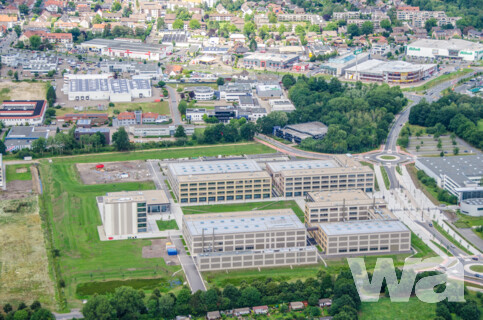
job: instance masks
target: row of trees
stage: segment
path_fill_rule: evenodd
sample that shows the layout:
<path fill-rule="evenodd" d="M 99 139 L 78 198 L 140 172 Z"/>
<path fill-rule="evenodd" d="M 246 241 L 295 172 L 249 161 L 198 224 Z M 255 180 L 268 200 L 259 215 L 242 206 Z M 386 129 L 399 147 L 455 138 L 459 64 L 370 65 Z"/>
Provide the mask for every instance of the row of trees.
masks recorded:
<path fill-rule="evenodd" d="M 34 301 L 29 307 L 23 302 L 20 303 L 16 310 L 9 302 L 3 306 L 3 310 L 5 317 L 0 311 L 0 320 L 5 320 L 3 319 L 11 320 L 9 319 L 16 320 L 55 320 L 54 315 L 48 310 L 42 307 L 40 302 Z"/>
<path fill-rule="evenodd" d="M 199 291 L 193 294 L 186 286 L 176 295 L 170 293 L 161 295 L 159 290 L 154 290 L 153 294 L 146 299 L 143 293 L 128 287 L 123 287 L 116 289 L 115 293 L 108 296 L 96 295 L 87 302 L 82 311 L 86 319 L 119 319 L 123 318 L 154 319 L 171 319 L 179 315 L 191 315 L 200 316 L 210 311 L 223 310 L 244 307 L 252 307 L 262 305 L 281 305 L 279 311 L 283 313 L 288 312 L 288 308 L 286 304 L 292 301 L 308 301 L 309 307 L 306 316 L 301 315 L 302 319 L 321 315 L 321 310 L 317 307 L 319 298 L 333 298 L 333 305 L 330 310 L 330 314 L 336 319 L 357 319 L 357 312 L 360 308 L 361 303 L 351 274 L 348 270 L 344 270 L 335 278 L 321 271 L 316 278 L 310 278 L 303 282 L 299 280 L 295 282 L 277 282 L 270 278 L 263 281 L 255 280 L 249 283 L 243 281 L 239 288 L 229 284 L 222 288 L 211 288 L 205 292 Z"/>
<path fill-rule="evenodd" d="M 418 170 L 417 173 L 417 177 L 419 181 L 430 189 L 435 191 L 437 193 L 437 197 L 438 201 L 440 201 L 452 204 L 457 204 L 458 198 L 455 196 L 451 194 L 446 190 L 439 188 L 434 178 L 433 178 L 429 176 L 422 170 Z"/>
<path fill-rule="evenodd" d="M 412 107 L 409 117 L 409 123 L 411 124 L 434 128 L 436 132 L 446 131 L 447 130 L 453 132 L 459 137 L 478 148 L 483 149 L 483 131 L 478 130 L 478 121 L 483 119 L 483 99 L 455 93 L 451 93 L 441 98 L 437 101 L 430 104 L 424 100 Z"/>
<path fill-rule="evenodd" d="M 407 104 L 407 100 L 403 95 L 399 87 L 390 87 L 386 84 L 380 85 L 374 84 L 365 86 L 359 82 L 352 86 L 340 82 L 337 78 L 333 78 L 328 82 L 322 78 L 300 76 L 297 80 L 290 76 L 283 76 L 282 81 L 283 85 L 289 89 L 289 96 L 297 109 L 288 115 L 286 122 L 283 116 L 278 116 L 274 119 L 261 119 L 262 133 L 270 133 L 275 125 L 282 126 L 286 124 L 302 123 L 312 121 L 320 121 L 328 126 L 328 132 L 322 140 L 305 139 L 302 143 L 302 147 L 314 151 L 332 153 L 359 152 L 375 148 L 383 142 L 387 136 L 390 124 L 398 112 Z"/>

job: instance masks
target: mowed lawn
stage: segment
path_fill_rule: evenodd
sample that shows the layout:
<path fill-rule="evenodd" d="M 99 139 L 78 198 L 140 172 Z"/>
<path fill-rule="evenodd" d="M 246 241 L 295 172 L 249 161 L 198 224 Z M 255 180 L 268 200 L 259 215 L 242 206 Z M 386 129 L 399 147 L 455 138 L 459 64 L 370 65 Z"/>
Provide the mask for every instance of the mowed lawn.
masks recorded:
<path fill-rule="evenodd" d="M 32 176 L 30 170 L 30 164 L 19 164 L 17 165 L 7 165 L 6 168 L 6 181 L 23 180 L 31 180 Z M 18 171 L 26 171 L 24 172 L 16 172 Z"/>
<path fill-rule="evenodd" d="M 252 211 L 262 210 L 285 209 L 292 209 L 302 222 L 304 221 L 304 213 L 293 199 L 288 201 L 276 201 L 256 202 L 240 203 L 228 204 L 212 205 L 190 206 L 186 206 L 182 207 L 183 214 L 197 214 L 206 213 L 229 212 Z"/>
<path fill-rule="evenodd" d="M 75 289 L 77 284 L 98 280 L 139 278 L 168 277 L 181 268 L 177 266 L 167 266 L 162 258 L 142 259 L 142 247 L 150 245 L 151 240 L 144 240 L 100 241 L 97 229 L 101 222 L 95 198 L 108 192 L 150 189 L 154 189 L 154 184 L 150 182 L 138 183 L 122 183 L 99 185 L 83 185 L 79 183 L 77 172 L 73 164 L 65 163 L 49 163 L 42 161 L 40 168 L 41 176 L 44 189 L 43 200 L 43 205 L 52 228 L 53 240 L 53 247 L 60 250 L 59 264 L 62 276 L 66 284 L 65 293 L 70 307 L 80 305 L 80 301 L 76 300 Z"/>
<path fill-rule="evenodd" d="M 91 154 L 67 157 L 59 157 L 54 160 L 55 163 L 65 163 L 65 164 L 101 162 L 124 161 L 156 159 L 187 158 L 195 158 L 203 156 L 212 157 L 222 155 L 236 155 L 251 154 L 274 153 L 274 150 L 262 144 L 251 142 L 245 143 L 201 146 L 160 149 L 153 151 L 148 150 L 131 152 L 124 152 L 102 153 L 93 155 Z"/>
<path fill-rule="evenodd" d="M 421 301 L 416 297 L 411 297 L 408 302 L 391 302 L 389 298 L 385 298 L 385 297 L 374 303 L 370 302 L 363 302 L 362 305 L 359 319 L 364 320 L 409 320 L 432 319 L 435 317 L 435 312 L 436 304 L 425 303 Z"/>
<path fill-rule="evenodd" d="M 482 119 L 478 121 L 478 129 L 479 131 L 483 131 L 483 119 Z"/>

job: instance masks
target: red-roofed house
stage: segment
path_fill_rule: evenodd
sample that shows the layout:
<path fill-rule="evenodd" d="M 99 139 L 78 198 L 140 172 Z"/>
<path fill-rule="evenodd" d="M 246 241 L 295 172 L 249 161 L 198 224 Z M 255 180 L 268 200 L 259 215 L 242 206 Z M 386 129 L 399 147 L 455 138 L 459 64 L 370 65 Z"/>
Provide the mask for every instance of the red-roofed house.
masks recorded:
<path fill-rule="evenodd" d="M 56 13 L 60 10 L 58 9 L 62 9 L 66 7 L 66 2 L 53 0 L 49 0 L 44 3 L 45 10 L 46 10 L 50 12 Z"/>

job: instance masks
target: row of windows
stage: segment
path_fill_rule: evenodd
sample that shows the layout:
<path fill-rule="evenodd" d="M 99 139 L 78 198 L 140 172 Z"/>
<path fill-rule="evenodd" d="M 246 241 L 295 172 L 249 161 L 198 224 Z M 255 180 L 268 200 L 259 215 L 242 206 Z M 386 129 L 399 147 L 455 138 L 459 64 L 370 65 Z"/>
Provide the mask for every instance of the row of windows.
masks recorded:
<path fill-rule="evenodd" d="M 209 192 L 189 193 L 191 194 L 185 193 L 181 193 L 181 197 L 186 197 L 190 196 L 191 197 L 195 197 L 209 195 L 223 195 L 227 194 L 228 195 L 236 193 L 233 191 L 219 191 L 217 192 Z M 237 190 L 236 192 L 237 194 L 254 193 L 258 193 L 262 192 L 262 190 L 260 189 L 256 189 L 254 190 Z M 270 192 L 270 189 L 264 189 L 263 188 L 263 192 Z"/>
<path fill-rule="evenodd" d="M 342 175 L 322 176 L 309 176 L 305 177 L 293 178 L 290 177 L 286 178 L 286 181 L 300 181 L 305 180 L 303 181 L 312 180 L 328 179 L 343 179 L 348 177 L 351 178 L 356 178 L 356 177 L 355 173 L 350 175 Z M 357 174 L 358 179 L 359 178 L 365 178 L 366 174 Z M 370 174 L 368 174 L 367 173 L 367 177 L 371 177 L 374 175 Z"/>
<path fill-rule="evenodd" d="M 368 251 L 368 248 L 366 247 L 362 247 L 364 248 L 351 248 L 350 247 L 349 252 L 357 252 L 357 251 L 361 252 Z M 386 250 L 390 249 L 386 246 L 382 246 L 380 247 L 370 247 L 369 250 L 370 251 Z M 344 253 L 348 251 L 347 249 L 339 249 L 338 252 L 340 253 Z"/>
<path fill-rule="evenodd" d="M 261 199 L 263 195 L 264 200 L 266 198 L 270 198 L 270 194 L 269 193 L 267 194 L 263 194 L 247 195 L 225 196 L 211 197 L 187 198 L 181 198 L 180 202 L 183 203 L 187 203 L 189 199 L 190 204 L 191 203 L 202 202 L 211 201 L 215 201 L 236 200 L 241 200 L 246 199 L 244 200 L 257 199 Z"/>
<path fill-rule="evenodd" d="M 237 184 L 250 183 L 267 183 L 270 181 L 266 180 L 256 179 L 254 180 L 249 180 L 229 181 L 225 181 L 211 182 L 207 183 L 205 182 L 195 183 L 191 183 L 189 184 L 190 187 L 197 186 L 202 186 L 211 185 L 209 186 L 218 185 L 232 185 L 236 183 Z M 184 183 L 179 186 L 183 187 L 187 187 L 188 185 L 187 183 Z"/>
<path fill-rule="evenodd" d="M 192 191 L 197 191 L 216 190 L 225 190 L 224 186 L 215 186 L 211 187 L 207 187 L 209 188 L 204 187 L 196 188 L 189 188 L 189 190 Z M 261 188 L 262 186 L 261 184 L 257 184 L 253 185 L 249 184 L 251 185 L 238 185 L 237 184 L 236 189 L 244 189 L 242 188 L 248 189 L 253 187 L 257 188 Z M 227 186 L 226 189 L 228 190 L 232 190 L 236 188 L 233 186 Z M 265 188 L 269 188 L 271 184 L 263 184 L 264 189 Z M 188 188 L 183 188 L 182 187 L 181 192 L 187 192 Z"/>

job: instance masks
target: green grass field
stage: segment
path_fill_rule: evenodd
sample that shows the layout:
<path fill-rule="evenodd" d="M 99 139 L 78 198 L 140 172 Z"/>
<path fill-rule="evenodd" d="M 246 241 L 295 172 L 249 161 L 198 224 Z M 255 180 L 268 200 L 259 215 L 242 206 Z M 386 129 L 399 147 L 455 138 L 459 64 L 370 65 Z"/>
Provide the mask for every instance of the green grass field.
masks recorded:
<path fill-rule="evenodd" d="M 385 160 L 392 160 L 397 159 L 395 158 L 397 157 L 388 155 L 384 155 L 379 158 L 381 158 Z"/>
<path fill-rule="evenodd" d="M 54 163 L 63 163 L 67 164 L 100 162 L 125 161 L 155 159 L 186 158 L 195 158 L 203 156 L 234 155 L 272 153 L 275 151 L 274 150 L 262 144 L 255 143 L 249 142 L 251 143 L 246 143 L 223 145 L 216 145 L 178 148 L 171 148 L 155 150 L 151 150 L 130 152 L 117 152 L 92 155 L 92 154 L 54 158 Z"/>
<path fill-rule="evenodd" d="M 471 266 L 470 269 L 475 272 L 483 273 L 483 265 L 473 265 L 475 266 Z"/>
<path fill-rule="evenodd" d="M 431 241 L 431 242 L 446 254 L 450 257 L 453 256 L 447 249 L 439 244 L 432 240 Z"/>
<path fill-rule="evenodd" d="M 419 252 L 413 256 L 416 258 L 425 258 L 434 257 L 438 255 L 429 247 L 429 246 L 425 244 L 423 240 L 413 233 L 411 233 L 411 244 L 414 249 L 418 251 Z"/>
<path fill-rule="evenodd" d="M 483 119 L 480 119 L 478 122 L 478 127 L 479 131 L 483 131 Z"/>
<path fill-rule="evenodd" d="M 292 209 L 302 222 L 304 221 L 304 213 L 293 199 L 288 201 L 275 201 L 257 202 L 241 203 L 227 204 L 213 205 L 191 206 L 186 206 L 182 208 L 184 214 L 197 214 L 206 213 L 229 212 L 252 211 L 261 210 L 284 209 L 288 208 Z"/>
<path fill-rule="evenodd" d="M 472 255 L 472 253 L 462 245 L 458 242 L 444 230 L 443 229 L 443 228 L 434 221 L 433 222 L 434 227 L 438 230 L 439 234 L 440 233 L 445 237 L 452 243 L 457 247 L 465 252 L 470 255 Z"/>
<path fill-rule="evenodd" d="M 115 107 L 110 107 L 105 111 L 89 110 L 81 111 L 77 111 L 72 108 L 63 107 L 60 109 L 56 109 L 56 116 L 62 116 L 69 113 L 86 113 L 84 112 L 93 113 L 107 113 L 111 117 L 115 115 L 114 110 L 122 112 L 130 110 L 135 110 L 142 109 L 143 112 L 153 112 L 161 114 L 170 115 L 170 110 L 168 101 L 163 101 L 159 102 L 135 102 L 119 103 L 115 103 Z"/>
<path fill-rule="evenodd" d="M 21 164 L 17 165 L 7 165 L 6 168 L 6 181 L 23 180 L 31 180 L 32 178 L 31 172 L 30 169 L 30 164 Z M 26 169 L 26 171 L 27 172 L 17 172 L 17 170 L 20 170 L 25 171 L 21 169 Z"/>
<path fill-rule="evenodd" d="M 60 251 L 60 257 L 55 259 L 54 265 L 60 272 L 65 283 L 65 294 L 69 307 L 80 306 L 80 301 L 76 299 L 76 284 L 94 281 L 117 280 L 125 280 L 133 278 L 165 277 L 169 278 L 175 271 L 179 270 L 180 266 L 167 266 L 162 258 L 146 259 L 142 258 L 142 247 L 150 245 L 151 240 L 144 240 L 100 241 L 97 229 L 101 222 L 96 203 L 95 197 L 107 192 L 154 189 L 154 183 L 122 183 L 98 185 L 84 185 L 79 182 L 78 174 L 73 164 L 67 163 L 49 163 L 42 161 L 40 167 L 44 193 L 42 197 L 42 214 L 45 215 L 51 229 L 52 247 Z"/>
<path fill-rule="evenodd" d="M 457 222 L 455 224 L 457 227 L 462 228 L 468 228 L 474 226 L 479 226 L 483 225 L 483 217 L 479 217 L 469 216 L 458 212 L 457 214 L 458 218 Z"/>
<path fill-rule="evenodd" d="M 168 221 L 161 220 L 157 220 L 156 222 L 158 227 L 160 231 L 169 230 L 179 230 L 176 220 L 166 220 Z"/>
<path fill-rule="evenodd" d="M 435 317 L 435 312 L 436 304 L 431 304 L 420 301 L 417 297 L 411 297 L 407 303 L 392 303 L 389 298 L 382 297 L 377 303 L 367 302 L 363 302 L 362 305 L 359 319 L 364 320 L 409 320 L 432 319 Z"/>

